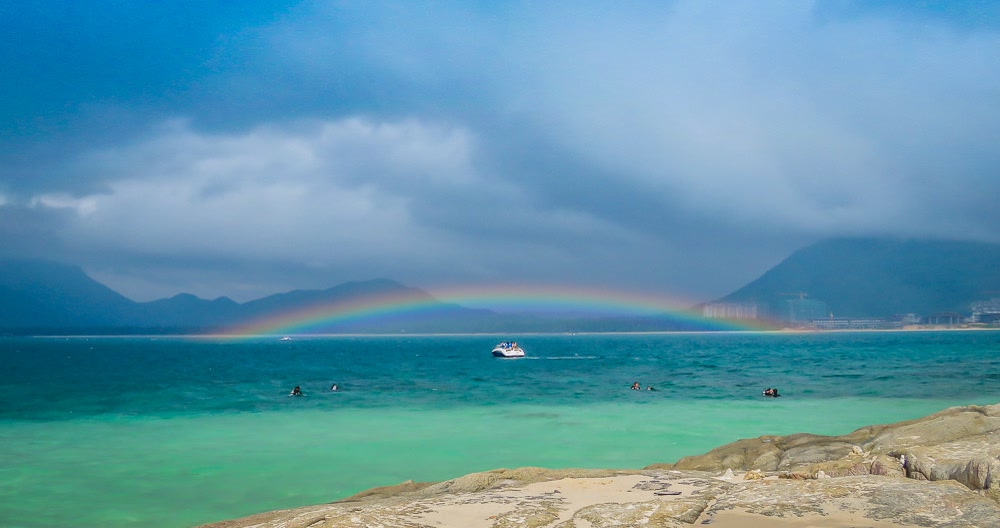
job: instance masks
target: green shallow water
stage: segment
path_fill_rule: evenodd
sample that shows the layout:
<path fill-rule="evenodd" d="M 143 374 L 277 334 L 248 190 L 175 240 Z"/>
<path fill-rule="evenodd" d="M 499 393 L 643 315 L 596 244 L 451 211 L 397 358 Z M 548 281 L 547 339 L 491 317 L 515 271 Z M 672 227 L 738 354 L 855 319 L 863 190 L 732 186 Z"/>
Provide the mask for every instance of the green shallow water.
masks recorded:
<path fill-rule="evenodd" d="M 539 466 L 549 467 L 636 468 L 658 462 L 669 462 L 739 438 L 806 431 L 833 435 L 847 433 L 863 425 L 916 418 L 956 404 L 974 403 L 943 400 L 842 399 L 822 401 L 795 401 L 790 399 L 742 402 L 703 401 L 558 407 L 523 405 L 432 410 L 360 409 L 160 418 L 88 419 L 76 422 L 7 422 L 0 429 L 6 460 L 0 470 L 0 519 L 9 527 L 74 526 L 189 526 L 273 509 L 327 502 L 373 487 L 408 481 L 439 481 L 472 472 L 504 467 Z"/>
<path fill-rule="evenodd" d="M 527 336 L 521 340 L 531 358 L 511 361 L 488 357 L 495 337 L 337 338 L 225 342 L 196 339 L 0 339 L 0 359 L 7 367 L 0 376 L 0 527 L 184 527 L 266 511 L 332 501 L 369 488 L 407 481 L 438 481 L 498 467 L 637 468 L 702 452 L 740 438 L 801 432 L 840 435 L 866 425 L 918 418 L 954 405 L 1000 403 L 1000 332 L 910 334 Z M 759 396 L 765 386 L 779 386 L 785 396 L 776 400 Z M 633 380 L 659 387 L 657 391 L 628 391 Z M 293 385 L 301 385 L 308 396 L 294 399 L 286 394 Z M 343 392 L 329 393 L 331 379 L 343 386 Z"/>

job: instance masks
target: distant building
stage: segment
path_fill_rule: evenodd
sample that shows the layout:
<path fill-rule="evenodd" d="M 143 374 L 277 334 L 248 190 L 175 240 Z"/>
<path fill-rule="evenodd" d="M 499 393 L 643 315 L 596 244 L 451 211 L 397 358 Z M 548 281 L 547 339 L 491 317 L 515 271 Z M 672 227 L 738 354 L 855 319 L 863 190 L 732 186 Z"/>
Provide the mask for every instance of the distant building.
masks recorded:
<path fill-rule="evenodd" d="M 932 314 L 927 317 L 927 324 L 934 325 L 959 325 L 963 323 L 963 317 L 961 314 L 952 312 L 941 312 Z"/>
<path fill-rule="evenodd" d="M 1000 324 L 1000 298 L 994 298 L 987 301 L 978 301 L 972 304 L 971 322 L 982 324 L 996 325 Z"/>
<path fill-rule="evenodd" d="M 758 319 L 759 313 L 758 303 L 754 302 L 720 302 L 705 304 L 702 309 L 702 313 L 703 317 L 711 319 L 731 319 L 754 320 Z"/>
<path fill-rule="evenodd" d="M 906 326 L 918 325 L 921 321 L 921 317 L 914 313 L 907 313 L 905 314 L 897 314 L 890 317 L 888 321 L 891 326 L 900 328 Z"/>
<path fill-rule="evenodd" d="M 845 318 L 847 317 L 830 317 L 823 319 L 816 319 L 811 322 L 812 326 L 818 329 L 828 330 L 849 329 L 882 329 L 891 328 L 895 326 L 892 322 L 887 321 L 883 318 L 871 317 Z"/>
<path fill-rule="evenodd" d="M 798 299 L 790 299 L 783 301 L 782 309 L 778 313 L 780 319 L 790 323 L 803 324 L 811 324 L 813 321 L 827 318 L 829 313 L 825 302 L 813 299 L 800 298 Z"/>

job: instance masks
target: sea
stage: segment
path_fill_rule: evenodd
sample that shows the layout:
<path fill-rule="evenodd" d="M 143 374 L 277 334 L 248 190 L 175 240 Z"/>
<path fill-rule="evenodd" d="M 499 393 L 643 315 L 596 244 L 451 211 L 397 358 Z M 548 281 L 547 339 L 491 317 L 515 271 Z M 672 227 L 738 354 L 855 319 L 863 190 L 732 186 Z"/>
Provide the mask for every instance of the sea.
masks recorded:
<path fill-rule="evenodd" d="M 675 461 L 742 438 L 803 432 L 840 436 L 863 426 L 913 419 L 953 406 L 1000 403 L 1000 331 L 904 331 L 896 332 L 753 332 L 551 335 L 459 335 L 192 337 L 0 337 L 0 527 L 186 527 L 278 509 L 330 502 L 370 488 L 412 481 L 439 481 L 494 468 L 636 468 Z M 517 341 L 528 357 L 498 360 L 489 354 L 497 341 Z M 781 398 L 762 397 L 768 387 L 778 388 Z M 288 396 L 296 385 L 304 395 Z"/>

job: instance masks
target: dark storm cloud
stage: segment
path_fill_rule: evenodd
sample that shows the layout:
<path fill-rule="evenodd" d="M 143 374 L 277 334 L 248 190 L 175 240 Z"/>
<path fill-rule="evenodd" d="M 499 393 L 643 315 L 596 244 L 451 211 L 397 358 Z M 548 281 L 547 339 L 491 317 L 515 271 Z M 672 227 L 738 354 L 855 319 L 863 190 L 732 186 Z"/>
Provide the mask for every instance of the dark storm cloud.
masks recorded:
<path fill-rule="evenodd" d="M 139 8 L 101 2 L 80 10 L 54 2 L 52 7 L 6 8 L 3 36 L 16 51 L 0 59 L 2 87 L 13 95 L 1 106 L 0 203 L 5 253 L 44 254 L 77 263 L 133 296 L 148 298 L 180 291 L 245 298 L 293 287 L 323 287 L 346 280 L 386 276 L 421 286 L 454 282 L 563 282 L 607 285 L 705 298 L 728 293 L 807 242 L 832 235 L 918 235 L 1000 241 L 996 233 L 1000 126 L 1000 42 L 995 9 L 977 4 L 822 2 L 715 3 L 705 2 L 496 4 L 492 3 L 258 2 L 243 10 L 203 2 Z M 32 243 L 27 233 L 45 233 L 46 244 Z"/>

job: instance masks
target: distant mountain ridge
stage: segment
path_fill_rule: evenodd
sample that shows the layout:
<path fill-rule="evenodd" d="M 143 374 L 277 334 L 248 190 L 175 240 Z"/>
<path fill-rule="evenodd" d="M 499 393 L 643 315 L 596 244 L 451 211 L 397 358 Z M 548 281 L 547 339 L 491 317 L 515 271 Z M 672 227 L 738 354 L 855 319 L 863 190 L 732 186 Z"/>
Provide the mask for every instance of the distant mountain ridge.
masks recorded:
<path fill-rule="evenodd" d="M 71 326 L 90 327 L 119 324 L 129 321 L 134 315 L 135 303 L 86 275 L 80 268 L 51 262 L 34 260 L 0 260 L 0 327 L 48 327 Z"/>
<path fill-rule="evenodd" d="M 438 301 L 425 292 L 387 279 L 349 282 L 324 290 L 299 290 L 276 294 L 241 304 L 225 297 L 208 300 L 184 293 L 168 298 L 143 303 L 132 301 L 89 277 L 79 267 L 45 261 L 9 260 L 0 262 L 0 331 L 11 333 L 64 333 L 85 332 L 108 333 L 132 333 L 141 331 L 155 333 L 200 333 L 224 331 L 261 321 L 268 321 L 285 314 L 355 301 L 378 297 L 405 296 L 423 301 L 424 309 L 410 313 L 390 314 L 376 321 L 332 321 L 325 326 L 320 320 L 311 331 L 334 332 L 433 331 L 460 324 L 481 323 L 489 319 L 491 312 L 466 308 Z"/>
<path fill-rule="evenodd" d="M 323 290 L 298 290 L 276 294 L 241 304 L 224 297 L 208 301 L 187 293 L 150 302 L 134 302 L 86 275 L 80 267 L 36 260 L 0 260 L 0 333 L 15 334 L 122 333 L 203 334 L 261 325 L 290 313 L 319 313 L 312 325 L 302 329 L 314 333 L 476 333 L 579 332 L 627 332 L 719 329 L 717 323 L 681 320 L 671 315 L 622 317 L 545 317 L 534 314 L 503 314 L 442 302 L 424 291 L 387 279 L 349 282 Z M 972 302 L 1000 296 L 1000 245 L 964 242 L 879 239 L 833 239 L 802 248 L 749 284 L 715 302 L 760 304 L 764 314 L 781 320 L 781 310 L 796 302 L 824 307 L 821 316 L 881 317 L 905 313 L 926 315 L 937 312 L 967 313 Z M 378 317 L 322 317 L 322 312 L 343 304 L 401 297 L 412 300 L 413 309 L 387 310 Z"/>
<path fill-rule="evenodd" d="M 772 313 L 780 312 L 782 305 L 797 298 L 814 300 L 825 304 L 828 312 L 834 316 L 857 317 L 881 317 L 911 313 L 925 316 L 942 312 L 968 313 L 973 302 L 1000 296 L 1000 245 L 969 242 L 929 240 L 839 238 L 827 240 L 799 250 L 755 280 L 720 300 L 724 302 L 756 302 L 769 307 Z"/>
<path fill-rule="evenodd" d="M 258 330 L 279 332 L 388 334 L 409 333 L 495 333 L 699 330 L 701 326 L 669 316 L 549 318 L 526 314 L 498 314 L 489 310 L 468 308 L 438 300 L 426 292 L 388 279 L 378 279 L 345 283 L 323 290 L 298 290 L 276 294 L 241 304 L 225 297 L 208 301 L 186 293 L 163 299 L 141 303 L 130 300 L 87 276 L 79 267 L 45 261 L 9 260 L 0 262 L 0 334 L 30 335 L 107 334 L 193 334 L 228 333 Z M 405 306 L 389 306 L 375 317 L 338 316 L 338 310 L 350 311 L 350 306 L 382 302 L 405 298 Z M 287 329 L 278 322 L 295 313 L 313 319 L 300 328 L 293 319 Z"/>

